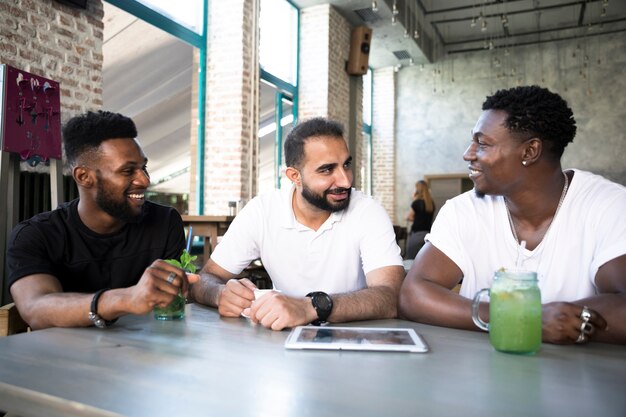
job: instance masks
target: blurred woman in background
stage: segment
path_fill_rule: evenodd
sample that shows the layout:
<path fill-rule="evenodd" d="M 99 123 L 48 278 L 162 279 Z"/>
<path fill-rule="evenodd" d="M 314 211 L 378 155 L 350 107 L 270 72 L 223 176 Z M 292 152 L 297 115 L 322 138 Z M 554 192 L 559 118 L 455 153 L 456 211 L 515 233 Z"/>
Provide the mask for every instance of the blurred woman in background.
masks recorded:
<path fill-rule="evenodd" d="M 426 182 L 421 180 L 416 183 L 412 203 L 406 218 L 410 222 L 412 222 L 409 235 L 407 242 L 406 259 L 414 259 L 416 255 L 424 244 L 424 238 L 431 228 L 435 206 Z"/>

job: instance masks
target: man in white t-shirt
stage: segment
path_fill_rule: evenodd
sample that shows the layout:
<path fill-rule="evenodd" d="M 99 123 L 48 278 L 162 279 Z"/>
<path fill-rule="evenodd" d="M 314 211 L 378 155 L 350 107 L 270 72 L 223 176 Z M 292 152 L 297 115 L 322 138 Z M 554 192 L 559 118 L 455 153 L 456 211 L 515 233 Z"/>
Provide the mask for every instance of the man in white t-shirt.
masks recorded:
<path fill-rule="evenodd" d="M 402 286 L 399 303 L 400 315 L 415 321 L 457 328 L 474 329 L 471 310 L 472 298 L 477 291 L 491 286 L 494 272 L 502 267 L 514 267 L 519 256 L 524 268 L 537 272 L 542 299 L 542 336 L 545 343 L 585 343 L 592 340 L 626 344 L 626 202 L 626 188 L 593 174 L 575 169 L 563 171 L 560 162 L 565 146 L 574 139 L 576 128 L 572 111 L 560 96 L 540 87 L 532 86 L 499 91 L 483 103 L 483 112 L 472 132 L 473 139 L 463 158 L 469 162 L 470 177 L 474 182 L 474 189 L 448 201 L 438 214 L 424 247 L 417 257 Z M 488 303 L 481 303 L 480 317 L 489 317 Z M 462 280 L 460 295 L 450 290 Z"/>
<path fill-rule="evenodd" d="M 403 264 L 390 219 L 380 204 L 352 187 L 353 175 L 351 167 L 352 158 L 345 142 L 341 125 L 323 118 L 314 118 L 296 126 L 285 141 L 286 176 L 293 183 L 291 187 L 256 197 L 238 214 L 201 272 L 201 281 L 192 286 L 191 294 L 195 301 L 218 308 L 221 315 L 231 317 L 244 315 L 268 328 L 275 330 L 311 323 L 338 322 L 395 317 L 397 313 L 397 297 L 404 275 Z M 255 300 L 255 285 L 247 279 L 233 279 L 254 260 L 259 258 L 268 272 L 276 290 Z"/>

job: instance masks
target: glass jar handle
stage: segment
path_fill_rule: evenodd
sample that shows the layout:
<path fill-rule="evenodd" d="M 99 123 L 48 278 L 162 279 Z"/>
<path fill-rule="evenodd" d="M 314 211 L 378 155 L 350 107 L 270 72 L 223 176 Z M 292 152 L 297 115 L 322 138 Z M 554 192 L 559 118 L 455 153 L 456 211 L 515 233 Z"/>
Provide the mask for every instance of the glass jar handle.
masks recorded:
<path fill-rule="evenodd" d="M 472 306 L 472 319 L 476 326 L 485 331 L 489 331 L 489 324 L 485 322 L 479 317 L 479 313 L 480 299 L 483 293 L 487 292 L 489 294 L 491 289 L 486 288 L 481 290 L 476 293 L 473 299 Z"/>

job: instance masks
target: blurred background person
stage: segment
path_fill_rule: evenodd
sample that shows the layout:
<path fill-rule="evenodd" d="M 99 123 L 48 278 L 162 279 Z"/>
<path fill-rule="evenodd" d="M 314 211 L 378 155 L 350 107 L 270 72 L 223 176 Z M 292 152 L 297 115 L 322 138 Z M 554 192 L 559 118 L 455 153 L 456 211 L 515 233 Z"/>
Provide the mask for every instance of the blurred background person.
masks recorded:
<path fill-rule="evenodd" d="M 416 183 L 411 205 L 406 217 L 407 221 L 411 222 L 405 257 L 407 259 L 414 259 L 417 254 L 424 244 L 424 238 L 431 228 L 435 206 L 427 184 L 423 179 Z"/>

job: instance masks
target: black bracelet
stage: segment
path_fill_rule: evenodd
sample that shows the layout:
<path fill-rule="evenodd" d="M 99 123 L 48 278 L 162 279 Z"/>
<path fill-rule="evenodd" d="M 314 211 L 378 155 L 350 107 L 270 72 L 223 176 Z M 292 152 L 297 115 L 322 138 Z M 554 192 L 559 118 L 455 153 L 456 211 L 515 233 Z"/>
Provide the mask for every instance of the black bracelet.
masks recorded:
<path fill-rule="evenodd" d="M 92 299 L 89 315 L 89 318 L 96 327 L 103 328 L 109 327 L 117 321 L 117 319 L 111 320 L 109 321 L 104 319 L 99 315 L 97 311 L 97 307 L 98 301 L 100 297 L 105 291 L 109 290 L 109 288 L 105 288 L 97 291 L 94 295 Z"/>

